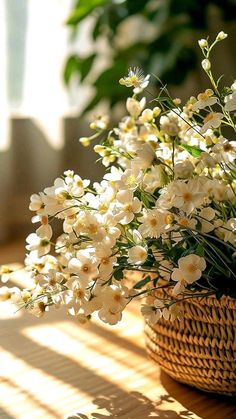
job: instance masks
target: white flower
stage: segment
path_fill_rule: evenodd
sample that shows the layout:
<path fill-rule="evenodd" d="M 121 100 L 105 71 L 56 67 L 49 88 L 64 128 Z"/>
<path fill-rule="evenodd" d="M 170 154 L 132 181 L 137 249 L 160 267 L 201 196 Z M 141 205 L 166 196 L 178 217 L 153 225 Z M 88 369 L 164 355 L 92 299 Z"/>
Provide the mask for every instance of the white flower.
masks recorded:
<path fill-rule="evenodd" d="M 47 285 L 48 285 L 51 287 L 55 287 L 65 279 L 63 274 L 62 273 L 57 271 L 54 269 L 48 269 L 50 270 L 46 273 L 48 274 L 40 274 L 35 277 L 35 279 L 40 286 Z"/>
<path fill-rule="evenodd" d="M 209 128 L 217 128 L 221 125 L 221 121 L 224 116 L 222 113 L 218 112 L 211 112 L 205 117 L 204 122 L 204 124 L 200 130 L 202 134 L 206 132 Z"/>
<path fill-rule="evenodd" d="M 171 276 L 172 280 L 176 281 L 176 285 L 174 287 L 172 291 L 173 296 L 176 296 L 184 292 L 187 284 L 187 282 L 185 279 L 184 273 L 179 269 L 178 268 L 174 268 Z"/>
<path fill-rule="evenodd" d="M 90 183 L 90 181 L 86 179 L 84 180 L 83 181 L 79 175 L 75 175 L 73 179 L 73 183 L 71 186 L 71 194 L 76 197 L 80 197 L 83 196 L 84 192 L 84 188 L 88 187 L 88 186 Z"/>
<path fill-rule="evenodd" d="M 41 317 L 45 314 L 45 312 L 49 310 L 49 307 L 45 305 L 46 304 L 42 301 L 38 301 L 34 302 L 33 306 L 29 306 L 27 309 L 28 312 L 36 317 L 40 318 Z"/>
<path fill-rule="evenodd" d="M 11 295 L 12 295 L 10 288 L 9 288 L 5 286 L 1 287 L 0 288 L 0 301 L 7 301 L 11 299 Z"/>
<path fill-rule="evenodd" d="M 229 162 L 233 162 L 236 158 L 236 141 L 229 141 L 225 138 L 221 138 L 218 142 L 212 149 L 212 154 L 213 152 L 214 157 L 219 163 L 223 161 L 227 163 Z"/>
<path fill-rule="evenodd" d="M 72 206 L 71 197 L 68 190 L 70 188 L 66 184 L 63 179 L 59 178 L 57 178 L 54 182 L 54 186 L 45 189 L 44 191 L 45 193 L 42 198 L 45 206 L 45 210 L 48 215 L 55 215 L 55 214 L 60 212 L 67 208 Z"/>
<path fill-rule="evenodd" d="M 147 123 L 151 123 L 152 122 L 154 117 L 153 112 L 154 111 L 148 108 L 143 111 L 141 117 L 140 115 L 139 121 L 143 124 Z"/>
<path fill-rule="evenodd" d="M 215 93 L 211 90 L 213 89 L 206 89 L 205 92 L 198 94 L 197 98 L 198 100 L 193 104 L 192 109 L 195 112 L 200 109 L 204 109 L 205 107 L 214 105 L 217 101 L 218 100 L 217 97 L 213 96 L 214 94 Z"/>
<path fill-rule="evenodd" d="M 38 257 L 40 257 L 46 254 L 50 251 L 50 241 L 46 238 L 39 237 L 37 234 L 33 233 L 32 233 L 26 238 L 26 242 L 29 243 L 26 245 L 26 249 L 32 252 L 33 251 L 35 251 Z"/>
<path fill-rule="evenodd" d="M 116 324 L 120 321 L 122 317 L 122 313 L 119 308 L 115 307 L 104 307 L 98 311 L 98 315 L 101 320 L 105 323 L 107 323 L 111 325 L 115 325 Z"/>
<path fill-rule="evenodd" d="M 32 212 L 33 211 L 37 212 L 37 214 L 45 214 L 43 199 L 43 193 L 38 193 L 40 194 L 35 194 L 31 195 L 30 199 L 30 203 L 29 208 Z"/>
<path fill-rule="evenodd" d="M 200 39 L 199 41 L 198 39 L 198 43 L 200 47 L 200 48 L 204 48 L 208 46 L 208 41 L 205 39 Z"/>
<path fill-rule="evenodd" d="M 102 289 L 102 294 L 103 305 L 109 307 L 111 307 L 116 310 L 121 310 L 127 305 L 128 301 L 128 289 L 124 286 L 120 284 L 118 285 L 113 285 L 115 284 L 112 285 Z"/>
<path fill-rule="evenodd" d="M 125 225 L 130 223 L 134 218 L 134 214 L 140 212 L 142 207 L 142 205 L 138 198 L 134 197 L 133 196 L 133 192 L 129 190 L 124 190 L 117 193 L 117 199 L 118 203 L 116 206 L 117 212 L 118 210 L 118 216 L 117 214 L 116 218 L 120 223 Z"/>
<path fill-rule="evenodd" d="M 204 70 L 205 71 L 207 72 L 208 71 L 211 69 L 211 61 L 210 63 L 209 59 L 203 59 L 201 63 L 202 67 Z"/>
<path fill-rule="evenodd" d="M 165 223 L 165 217 L 163 213 L 159 210 L 155 209 L 151 210 L 149 210 L 145 211 L 144 216 L 138 219 L 141 223 L 141 224 L 138 229 L 138 230 L 143 237 L 158 238 L 159 238 L 161 234 L 165 231 L 166 224 Z"/>
<path fill-rule="evenodd" d="M 183 279 L 186 283 L 190 284 L 198 280 L 202 275 L 202 271 L 204 271 L 206 267 L 206 263 L 204 258 L 194 254 L 191 254 L 184 257 L 182 257 L 178 260 L 178 264 L 179 268 L 174 268 L 172 273 L 171 278 L 176 281 L 183 281 Z"/>
<path fill-rule="evenodd" d="M 125 171 L 122 175 L 119 184 L 120 189 L 128 189 L 132 191 L 136 190 L 139 186 L 141 182 L 143 177 L 143 173 L 141 169 L 140 168 L 134 168 L 125 170 Z"/>
<path fill-rule="evenodd" d="M 176 220 L 179 225 L 180 225 L 181 229 L 182 230 L 186 228 L 187 229 L 192 229 L 194 230 L 196 228 L 197 220 L 193 219 L 195 218 L 190 218 L 183 215 L 177 216 L 176 215 Z"/>
<path fill-rule="evenodd" d="M 147 304 L 142 304 L 141 307 L 141 312 L 146 321 L 147 321 L 151 324 L 156 324 L 161 317 L 161 310 Z"/>
<path fill-rule="evenodd" d="M 236 218 L 230 218 L 223 226 L 224 228 L 219 229 L 223 232 L 224 236 L 224 241 L 227 242 L 231 243 L 232 245 L 236 247 Z"/>
<path fill-rule="evenodd" d="M 233 93 L 225 97 L 225 110 L 229 112 L 234 111 L 236 110 L 236 91 L 233 91 Z"/>
<path fill-rule="evenodd" d="M 170 136 L 174 136 L 178 135 L 180 129 L 179 124 L 179 120 L 177 116 L 177 115 L 172 112 L 167 115 L 161 116 L 160 121 L 160 126 L 162 131 L 166 134 Z"/>
<path fill-rule="evenodd" d="M 152 193 L 158 188 L 161 188 L 159 187 L 163 186 L 163 168 L 159 165 L 155 165 L 157 166 L 151 166 L 151 170 L 145 173 L 143 180 L 143 186 L 145 191 Z"/>
<path fill-rule="evenodd" d="M 140 93 L 143 89 L 147 87 L 149 83 L 150 75 L 148 75 L 145 77 L 143 72 L 140 68 L 136 67 L 132 68 L 130 68 L 128 72 L 128 76 L 125 77 L 120 79 L 119 82 L 121 85 L 125 85 L 127 87 L 134 87 L 134 88 L 133 92 L 136 94 Z"/>
<path fill-rule="evenodd" d="M 104 131 L 103 130 L 107 129 L 107 128 L 109 124 L 109 116 L 107 115 L 98 115 L 90 124 L 90 128 L 96 130 L 100 131 L 100 130 Z"/>
<path fill-rule="evenodd" d="M 106 234 L 106 231 L 102 221 L 102 216 L 99 214 L 93 214 L 89 212 L 85 212 L 82 220 L 82 224 L 81 231 L 86 235 L 96 242 L 101 242 L 104 238 Z"/>
<path fill-rule="evenodd" d="M 133 98 L 128 98 L 126 102 L 126 106 L 127 110 L 132 117 L 136 119 L 139 116 L 143 109 L 146 103 L 146 98 L 144 97 L 140 100 L 142 101 L 139 101 Z"/>
<path fill-rule="evenodd" d="M 205 193 L 200 191 L 199 185 L 195 179 L 190 179 L 187 183 L 183 181 L 179 180 L 174 182 L 170 185 L 170 194 L 171 192 L 175 195 L 173 201 L 174 206 L 189 214 L 196 208 L 201 206 L 203 204 L 204 200 Z"/>
<path fill-rule="evenodd" d="M 145 143 L 136 150 L 136 155 L 131 162 L 131 168 L 135 169 L 136 168 L 142 169 L 146 169 L 150 167 L 155 157 L 155 153 L 152 147 L 147 143 Z"/>
<path fill-rule="evenodd" d="M 224 40 L 224 39 L 229 35 L 224 32 L 224 31 L 220 31 L 217 36 L 216 39 L 218 41 Z"/>
<path fill-rule="evenodd" d="M 52 236 L 53 233 L 52 228 L 49 224 L 42 224 L 36 231 L 36 233 L 40 238 L 50 240 Z"/>
<path fill-rule="evenodd" d="M 147 256 L 147 249 L 140 245 L 135 245 L 137 246 L 134 246 L 128 250 L 128 261 L 130 264 L 141 265 L 146 262 Z"/>
<path fill-rule="evenodd" d="M 180 163 L 176 163 L 174 166 L 174 172 L 176 177 L 184 179 L 189 178 L 191 177 L 194 169 L 194 167 L 190 161 L 188 160 L 185 161 Z"/>
<path fill-rule="evenodd" d="M 117 261 L 117 258 L 114 256 L 112 256 L 112 250 L 109 246 L 101 244 L 96 250 L 96 257 L 99 262 L 99 275 L 102 280 L 106 280 L 111 274 L 113 270 L 113 268 Z"/>
<path fill-rule="evenodd" d="M 209 233 L 210 231 L 214 230 L 215 226 L 214 227 L 213 221 L 215 217 L 216 214 L 214 209 L 210 207 L 206 207 L 201 210 L 198 215 L 199 215 L 199 220 L 201 224 L 201 231 L 205 233 Z"/>
<path fill-rule="evenodd" d="M 75 315 L 78 310 L 85 305 L 89 299 L 90 295 L 90 291 L 86 289 L 88 284 L 87 280 L 82 279 L 77 276 L 71 276 L 71 278 L 66 282 L 66 286 L 67 286 L 69 291 L 65 291 L 65 295 L 66 303 L 69 306 L 69 310 L 68 310 L 70 314 Z M 70 309 L 71 307 L 72 309 L 71 311 Z"/>
<path fill-rule="evenodd" d="M 84 280 L 88 280 L 88 281 L 97 277 L 99 273 L 98 269 L 97 268 L 98 263 L 95 259 L 89 252 L 89 251 L 85 249 L 86 250 L 80 250 L 76 253 L 76 257 L 71 259 L 69 262 L 68 267 L 70 272 L 75 274 L 78 275 L 79 279 Z"/>

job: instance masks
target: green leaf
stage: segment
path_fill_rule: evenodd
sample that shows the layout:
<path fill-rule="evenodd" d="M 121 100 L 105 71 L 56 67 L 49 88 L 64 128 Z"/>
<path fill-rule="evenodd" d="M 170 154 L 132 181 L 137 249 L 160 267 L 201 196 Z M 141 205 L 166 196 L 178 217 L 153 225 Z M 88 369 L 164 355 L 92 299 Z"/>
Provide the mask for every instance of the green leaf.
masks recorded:
<path fill-rule="evenodd" d="M 196 158 L 200 156 L 203 151 L 204 150 L 202 150 L 196 146 L 192 146 L 185 144 L 181 144 L 182 149 L 183 148 L 187 151 L 194 157 L 196 157 Z"/>
<path fill-rule="evenodd" d="M 116 280 L 120 280 L 123 279 L 123 269 L 119 269 L 115 271 L 113 275 Z"/>
<path fill-rule="evenodd" d="M 63 77 L 66 85 L 68 85 L 71 78 L 74 73 L 78 73 L 80 67 L 79 58 L 77 55 L 73 55 L 69 57 L 65 65 L 64 70 Z"/>
<path fill-rule="evenodd" d="M 149 276 L 146 277 L 136 283 L 133 288 L 136 289 L 140 289 L 144 286 L 151 281 L 151 277 Z"/>
<path fill-rule="evenodd" d="M 153 283 L 154 287 L 156 287 L 158 282 L 159 277 L 157 275 L 157 277 L 153 279 Z"/>
<path fill-rule="evenodd" d="M 198 245 L 195 252 L 198 256 L 203 257 L 204 255 L 204 249 L 203 245 L 199 244 Z"/>
<path fill-rule="evenodd" d="M 80 69 L 81 81 L 83 81 L 86 77 L 87 75 L 90 71 L 93 64 L 94 60 L 96 56 L 96 54 L 93 54 L 84 59 L 81 59 L 80 65 Z"/>
<path fill-rule="evenodd" d="M 87 16 L 96 8 L 103 5 L 109 1 L 110 0 L 80 0 L 77 6 L 73 9 L 66 22 L 67 25 L 77 26 L 76 25 Z"/>
<path fill-rule="evenodd" d="M 94 61 L 96 54 L 93 54 L 83 59 L 78 56 L 79 55 L 74 55 L 70 56 L 66 63 L 64 70 L 64 75 L 63 75 L 65 83 L 68 85 L 72 76 L 76 74 L 80 76 L 80 81 L 83 81 L 86 77 L 87 75 L 90 71 Z"/>

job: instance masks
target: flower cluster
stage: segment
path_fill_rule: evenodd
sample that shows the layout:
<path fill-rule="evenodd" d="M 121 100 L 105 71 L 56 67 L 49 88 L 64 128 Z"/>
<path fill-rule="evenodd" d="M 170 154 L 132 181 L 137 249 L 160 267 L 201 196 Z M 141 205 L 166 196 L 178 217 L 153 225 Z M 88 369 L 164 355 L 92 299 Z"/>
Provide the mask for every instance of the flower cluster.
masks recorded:
<path fill-rule="evenodd" d="M 62 177 L 55 180 L 54 185 L 31 197 L 30 208 L 36 214 L 32 221 L 40 224 L 36 231 L 28 236 L 26 266 L 34 281 L 33 287 L 22 291 L 3 287 L 0 296 L 0 300 L 9 299 L 38 317 L 51 308 L 63 306 L 83 324 L 96 312 L 103 322 L 114 324 L 119 321 L 126 306 L 133 298 L 150 297 L 141 306 L 141 312 L 148 321 L 155 322 L 162 316 L 172 319 L 181 316 L 178 303 L 184 299 L 215 295 L 218 299 L 223 295 L 236 296 L 236 164 L 236 147 L 235 134 L 236 82 L 230 87 L 221 89 L 212 74 L 210 56 L 213 47 L 227 36 L 221 31 L 211 45 L 204 39 L 198 42 L 204 56 L 202 66 L 211 83 L 211 88 L 191 98 L 182 107 L 180 99 L 172 99 L 165 87 L 161 86 L 160 94 L 148 102 L 143 93 L 149 82 L 150 76 L 144 76 L 140 69 L 130 69 L 128 76 L 120 79 L 120 84 L 133 88 L 133 94 L 126 102 L 127 114 L 113 130 L 107 116 L 100 117 L 89 126 L 96 132 L 90 137 L 80 139 L 87 146 L 93 138 L 102 137 L 101 143 L 94 146 L 107 170 L 102 181 L 92 185 L 69 169 Z M 172 288 L 172 298 L 157 298 L 156 290 L 162 287 Z M 61 223 L 61 233 L 58 238 L 51 228 L 55 219 Z M 130 279 L 131 270 L 139 273 Z"/>

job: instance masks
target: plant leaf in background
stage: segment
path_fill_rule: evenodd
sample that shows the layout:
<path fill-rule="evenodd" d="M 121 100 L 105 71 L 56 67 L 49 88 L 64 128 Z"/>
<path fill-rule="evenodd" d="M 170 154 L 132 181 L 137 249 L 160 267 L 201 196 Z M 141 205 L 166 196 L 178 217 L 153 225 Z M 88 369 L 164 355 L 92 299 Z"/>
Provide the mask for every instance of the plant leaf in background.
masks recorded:
<path fill-rule="evenodd" d="M 92 12 L 95 8 L 100 6 L 103 5 L 109 1 L 107 0 L 80 0 L 76 2 L 75 6 L 71 12 L 71 13 L 68 18 L 66 24 L 74 26 L 78 25 L 81 20 L 82 20 Z"/>
<path fill-rule="evenodd" d="M 73 34 L 77 33 L 81 23 L 89 16 L 93 16 L 94 21 L 91 36 L 95 43 L 103 38 L 109 46 L 111 52 L 107 69 L 93 77 L 94 95 L 84 110 L 84 114 L 105 98 L 111 107 L 127 97 L 127 91 L 121 87 L 117 88 L 117 81 L 125 74 L 130 66 L 141 66 L 145 73 L 153 73 L 170 86 L 181 84 L 185 79 L 189 72 L 196 69 L 197 61 L 195 46 L 193 40 L 194 32 L 208 30 L 208 18 L 209 8 L 215 7 L 220 11 L 222 19 L 229 20 L 234 20 L 236 15 L 236 0 L 227 0 L 223 2 L 216 0 L 158 0 L 77 0 L 66 22 L 71 28 Z M 104 52 L 99 48 L 95 48 L 94 53 L 84 58 L 79 56 L 77 52 L 68 57 L 64 71 L 64 81 L 68 85 L 72 76 L 77 75 L 81 83 L 96 65 L 96 61 Z M 158 80 L 152 81 L 158 85 Z"/>
<path fill-rule="evenodd" d="M 77 55 L 71 55 L 67 61 L 64 70 L 64 80 L 67 86 L 73 74 L 74 75 L 75 74 L 80 76 L 81 83 L 90 71 L 93 64 L 94 59 L 96 55 L 92 54 L 84 59 L 81 58 Z"/>

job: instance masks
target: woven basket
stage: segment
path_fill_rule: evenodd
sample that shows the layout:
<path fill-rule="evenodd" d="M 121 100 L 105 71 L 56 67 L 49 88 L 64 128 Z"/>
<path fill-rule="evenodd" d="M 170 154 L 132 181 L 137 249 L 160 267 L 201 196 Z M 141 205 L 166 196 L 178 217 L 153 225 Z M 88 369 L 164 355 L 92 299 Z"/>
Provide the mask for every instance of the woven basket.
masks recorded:
<path fill-rule="evenodd" d="M 181 302 L 184 313 L 184 318 L 182 321 L 176 320 L 172 322 L 161 318 L 155 326 L 146 324 L 145 330 L 147 350 L 151 358 L 155 360 L 167 374 L 178 381 L 198 388 L 205 391 L 215 392 L 230 395 L 236 395 L 236 301 L 228 297 L 223 297 L 219 300 L 213 297 L 199 299 L 195 298 Z"/>

